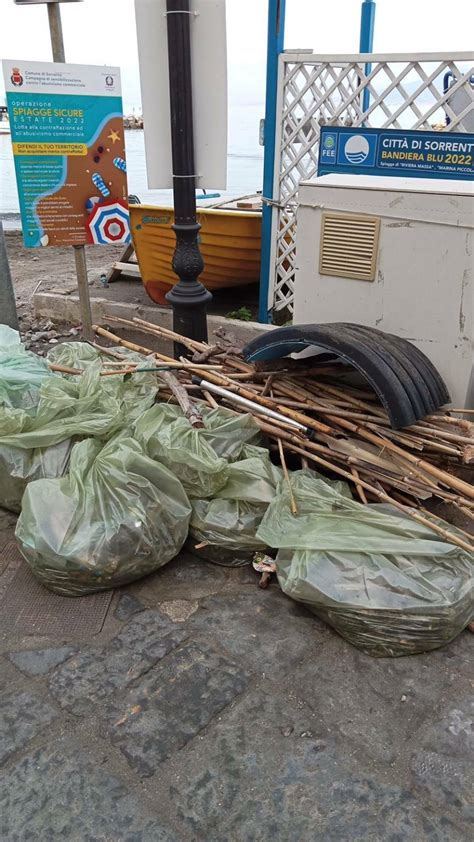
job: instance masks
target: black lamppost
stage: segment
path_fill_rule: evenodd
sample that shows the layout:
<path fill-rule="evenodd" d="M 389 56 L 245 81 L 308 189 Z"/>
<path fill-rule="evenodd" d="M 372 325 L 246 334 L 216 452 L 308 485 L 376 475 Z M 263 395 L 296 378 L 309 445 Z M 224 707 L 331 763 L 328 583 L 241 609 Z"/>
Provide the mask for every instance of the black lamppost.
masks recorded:
<path fill-rule="evenodd" d="M 172 262 L 173 271 L 178 275 L 179 280 L 166 296 L 173 308 L 173 329 L 180 334 L 199 341 L 207 341 L 207 304 L 213 297 L 198 279 L 204 267 L 203 259 L 199 249 L 198 236 L 200 228 L 196 215 L 194 143 L 193 127 L 190 25 L 191 13 L 188 0 L 167 0 L 167 25 L 168 45 L 173 182 L 176 246 Z M 175 357 L 189 353 L 188 349 L 175 342 Z"/>

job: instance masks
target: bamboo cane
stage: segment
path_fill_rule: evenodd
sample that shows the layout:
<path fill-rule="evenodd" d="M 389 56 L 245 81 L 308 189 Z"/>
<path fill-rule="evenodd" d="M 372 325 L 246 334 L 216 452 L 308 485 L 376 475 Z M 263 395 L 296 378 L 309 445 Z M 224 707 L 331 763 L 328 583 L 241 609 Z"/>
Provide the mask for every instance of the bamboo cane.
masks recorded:
<path fill-rule="evenodd" d="M 360 476 L 355 468 L 351 468 L 351 473 L 354 478 L 355 482 L 355 486 L 358 494 L 363 504 L 367 504 L 367 499 L 363 488 L 360 483 Z"/>
<path fill-rule="evenodd" d="M 280 438 L 277 439 L 280 459 L 285 479 L 288 486 L 290 498 L 290 505 L 291 511 L 294 516 L 298 515 L 298 509 L 293 492 L 290 478 L 287 466 L 282 443 Z"/>
<path fill-rule="evenodd" d="M 181 370 L 189 370 L 196 373 L 206 371 L 222 370 L 224 366 L 218 365 L 207 365 L 209 364 L 197 365 L 186 360 L 182 361 L 177 361 L 173 358 L 132 342 L 128 341 L 97 325 L 92 325 L 93 329 L 96 333 L 109 339 L 117 344 L 148 357 L 152 356 L 161 361 L 166 362 L 167 366 Z"/>
<path fill-rule="evenodd" d="M 207 401 L 211 407 L 215 409 L 219 407 L 219 405 L 212 395 L 211 394 L 211 393 L 206 390 L 202 390 L 202 393 Z"/>
<path fill-rule="evenodd" d="M 415 470 L 420 469 L 434 477 L 445 485 L 454 488 L 466 496 L 474 500 L 474 486 L 473 486 L 442 470 L 432 465 L 427 461 L 417 457 L 407 451 L 403 451 L 399 446 L 379 435 L 377 435 L 359 425 L 353 424 L 346 419 L 331 417 L 335 423 L 343 428 L 368 441 L 392 452 L 396 454 L 412 464 Z"/>

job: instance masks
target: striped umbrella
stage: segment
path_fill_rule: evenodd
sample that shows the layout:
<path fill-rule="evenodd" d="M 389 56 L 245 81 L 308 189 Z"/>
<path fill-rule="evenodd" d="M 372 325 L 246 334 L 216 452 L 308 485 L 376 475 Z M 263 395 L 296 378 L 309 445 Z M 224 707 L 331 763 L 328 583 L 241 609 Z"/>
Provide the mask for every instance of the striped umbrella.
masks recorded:
<path fill-rule="evenodd" d="M 90 241 L 95 244 L 124 244 L 130 241 L 129 213 L 127 204 L 121 200 L 114 200 L 99 203 L 95 206 L 87 221 L 87 225 Z"/>

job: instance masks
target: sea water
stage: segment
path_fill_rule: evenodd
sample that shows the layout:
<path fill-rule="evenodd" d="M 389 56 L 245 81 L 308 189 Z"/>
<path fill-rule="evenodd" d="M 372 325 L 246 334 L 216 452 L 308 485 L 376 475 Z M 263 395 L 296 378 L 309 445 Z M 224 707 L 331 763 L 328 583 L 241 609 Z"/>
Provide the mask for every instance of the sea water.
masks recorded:
<path fill-rule="evenodd" d="M 221 193 L 222 197 L 243 195 L 255 192 L 262 189 L 263 162 L 263 149 L 258 144 L 259 121 L 264 111 L 264 105 L 250 104 L 231 107 L 229 115 L 228 175 L 226 191 L 215 189 L 213 185 L 205 185 L 209 191 Z M 144 137 L 143 130 L 125 130 L 129 193 L 137 195 L 142 203 L 161 204 L 169 204 L 172 200 L 171 190 L 149 190 L 147 183 Z M 10 135 L 0 135 L 0 218 L 3 222 L 5 228 L 20 228 L 19 208 Z"/>

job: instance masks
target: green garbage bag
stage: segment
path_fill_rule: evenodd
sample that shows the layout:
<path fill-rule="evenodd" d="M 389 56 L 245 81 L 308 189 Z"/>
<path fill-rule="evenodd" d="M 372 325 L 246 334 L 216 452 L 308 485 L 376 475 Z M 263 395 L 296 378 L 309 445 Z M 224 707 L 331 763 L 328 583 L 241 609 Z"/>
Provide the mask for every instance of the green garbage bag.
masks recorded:
<path fill-rule="evenodd" d="M 165 467 L 146 456 L 141 446 L 125 433 L 119 433 L 105 444 L 91 438 L 75 445 L 71 454 L 69 474 L 59 479 L 43 479 L 32 482 L 26 487 L 16 531 L 19 548 L 36 576 L 45 586 L 62 595 L 77 596 L 123 585 L 156 570 L 171 560 L 180 550 L 187 536 L 191 509 L 182 485 Z"/>
<path fill-rule="evenodd" d="M 119 374 L 100 378 L 100 385 L 105 405 L 109 397 L 113 402 L 118 401 L 129 424 L 144 411 L 152 405 L 158 391 L 158 382 L 156 373 L 148 371 L 139 372 L 124 376 Z M 48 353 L 48 362 L 78 369 L 98 368 L 102 362 L 102 368 L 113 369 L 112 361 L 102 355 L 99 350 L 85 342 L 70 342 L 56 345 Z M 142 367 L 147 367 L 147 361 L 143 356 L 125 348 L 120 348 L 120 355 L 130 362 L 138 362 Z M 77 381 L 77 375 L 61 375 L 71 382 Z"/>
<path fill-rule="evenodd" d="M 441 541 L 435 532 L 405 516 L 401 516 L 393 507 L 377 505 L 364 506 L 344 495 L 332 484 L 312 472 L 302 471 L 293 473 L 292 480 L 299 515 L 292 515 L 288 490 L 284 483 L 280 484 L 278 493 L 270 505 L 257 533 L 259 539 L 278 549 L 276 564 L 279 583 L 286 594 L 305 605 L 355 646 L 373 656 L 396 656 L 427 651 L 444 645 L 456 637 L 472 619 L 474 558 L 455 546 Z"/>
<path fill-rule="evenodd" d="M 181 481 L 189 496 L 212 496 L 226 483 L 228 469 L 226 460 L 218 456 L 202 435 L 201 430 L 193 428 L 189 422 L 180 411 L 176 412 L 174 407 L 166 404 L 157 404 L 147 411 L 137 421 L 134 431 L 134 437 L 142 444 L 149 456 L 167 466 Z"/>
<path fill-rule="evenodd" d="M 124 384 L 124 376 L 100 377 L 101 365 L 97 359 L 80 376 L 60 377 L 47 377 L 41 385 L 38 404 L 34 416 L 22 410 L 0 406 L 0 444 L 30 449 L 55 444 L 73 436 L 94 436 L 107 437 L 128 425 L 151 405 L 155 399 L 156 387 L 134 386 L 132 378 Z"/>
<path fill-rule="evenodd" d="M 245 442 L 256 438 L 259 433 L 259 427 L 250 416 L 241 416 L 242 420 L 237 421 L 235 414 L 221 408 L 212 410 L 200 404 L 199 408 L 202 413 L 204 425 L 202 429 L 193 428 L 179 407 L 167 404 L 158 404 L 143 414 L 135 424 L 134 435 L 143 445 L 151 458 L 161 461 L 181 480 L 189 496 L 195 498 L 212 497 L 226 484 L 228 475 L 228 460 L 237 458 Z"/>
<path fill-rule="evenodd" d="M 266 544 L 256 537 L 257 530 L 269 504 L 275 495 L 277 486 L 282 474 L 281 470 L 272 464 L 268 450 L 250 445 L 245 445 L 242 451 L 242 459 L 229 465 L 227 482 L 212 499 L 191 499 L 192 510 L 188 544 L 192 552 L 209 561 L 224 566 L 236 567 L 249 563 L 253 554 L 257 551 L 266 549 Z M 203 542 L 206 546 L 200 547 Z"/>
<path fill-rule="evenodd" d="M 202 432 L 202 436 L 213 449 L 217 455 L 222 457 L 231 462 L 241 458 L 242 450 L 245 445 L 250 444 L 258 445 L 261 440 L 261 431 L 252 414 L 236 413 L 223 407 L 211 408 L 204 403 L 199 403 L 199 409 L 202 415 L 205 428 Z"/>
<path fill-rule="evenodd" d="M 0 404 L 12 408 L 19 408 L 30 412 L 34 411 L 39 399 L 39 389 L 44 379 L 52 376 L 45 361 L 37 355 L 26 350 L 20 339 L 19 333 L 6 325 L 0 325 Z"/>
<path fill-rule="evenodd" d="M 43 448 L 26 449 L 0 444 L 0 507 L 4 508 L 16 513 L 20 512 L 22 497 L 28 482 L 43 478 L 53 478 L 62 476 L 68 468 L 70 453 L 72 446 L 72 439 L 67 439 L 56 444 Z"/>

